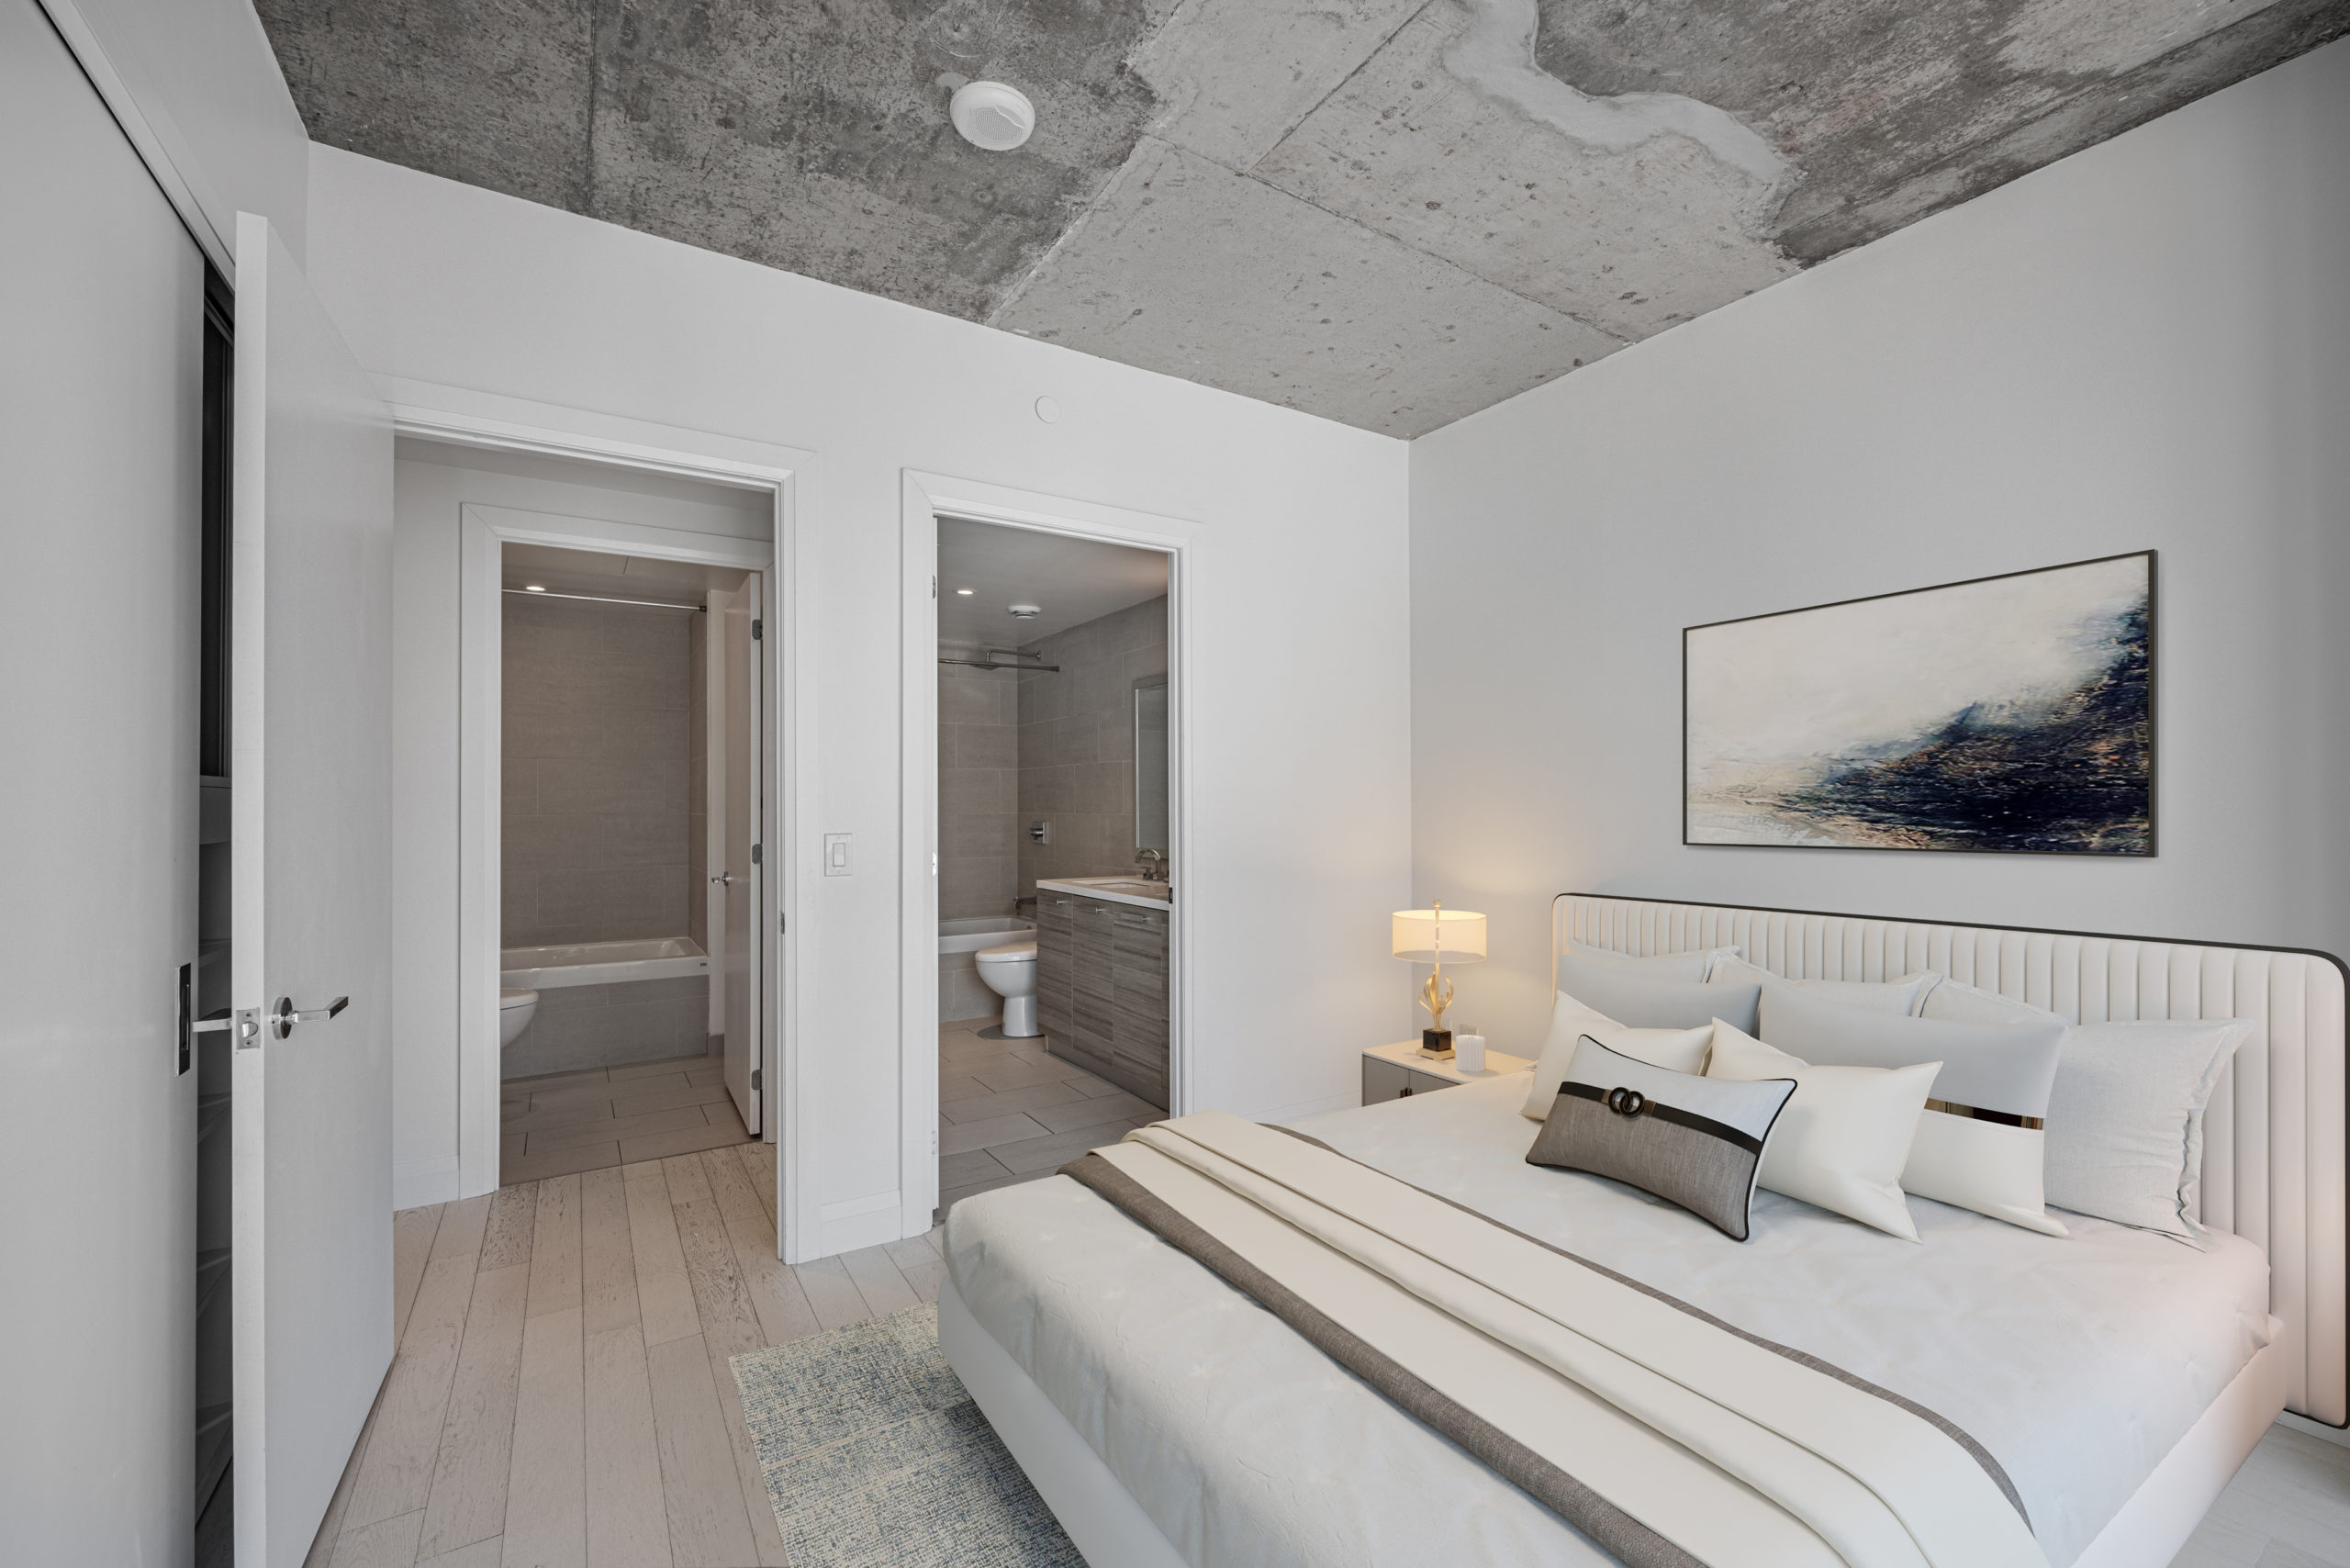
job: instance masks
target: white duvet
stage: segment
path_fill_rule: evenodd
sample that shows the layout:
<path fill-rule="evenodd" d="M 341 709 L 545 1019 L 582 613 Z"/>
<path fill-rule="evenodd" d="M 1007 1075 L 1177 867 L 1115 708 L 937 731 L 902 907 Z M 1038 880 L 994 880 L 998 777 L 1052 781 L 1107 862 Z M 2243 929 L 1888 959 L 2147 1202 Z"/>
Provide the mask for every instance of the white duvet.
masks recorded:
<path fill-rule="evenodd" d="M 1516 1114 L 1524 1084 L 1508 1079 L 1309 1120 L 1299 1126 L 1349 1155 L 1700 1306 L 1746 1330 L 1811 1353 L 1934 1409 L 1985 1444 L 2018 1486 L 2051 1563 L 2069 1564 L 2267 1337 L 2266 1266 L 2256 1248 L 2230 1237 L 2207 1255 L 2165 1238 L 2067 1215 L 2070 1238 L 2047 1238 L 1921 1199 L 1911 1204 L 1923 1245 L 1909 1243 L 1768 1193 L 1757 1194 L 1754 1239 L 1735 1244 L 1695 1217 L 1604 1180 L 1524 1164 L 1535 1126 Z M 1613 1561 L 1550 1512 L 1353 1378 L 1275 1318 L 1075 1182 L 1059 1178 L 1002 1189 L 957 1205 L 947 1226 L 948 1270 L 974 1316 L 1017 1360 L 1190 1561 L 1198 1564 L 1601 1564 Z"/>

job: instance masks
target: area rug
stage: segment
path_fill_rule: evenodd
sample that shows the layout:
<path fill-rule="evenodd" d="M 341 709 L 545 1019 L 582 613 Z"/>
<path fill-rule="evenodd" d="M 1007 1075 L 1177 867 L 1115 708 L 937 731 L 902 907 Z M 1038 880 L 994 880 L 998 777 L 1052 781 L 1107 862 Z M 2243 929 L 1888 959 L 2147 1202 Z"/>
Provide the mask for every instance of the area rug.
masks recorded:
<path fill-rule="evenodd" d="M 731 1359 L 782 1541 L 793 1568 L 1084 1568 L 1083 1560 L 950 1369 L 938 1347 L 935 1307 L 925 1305 Z"/>

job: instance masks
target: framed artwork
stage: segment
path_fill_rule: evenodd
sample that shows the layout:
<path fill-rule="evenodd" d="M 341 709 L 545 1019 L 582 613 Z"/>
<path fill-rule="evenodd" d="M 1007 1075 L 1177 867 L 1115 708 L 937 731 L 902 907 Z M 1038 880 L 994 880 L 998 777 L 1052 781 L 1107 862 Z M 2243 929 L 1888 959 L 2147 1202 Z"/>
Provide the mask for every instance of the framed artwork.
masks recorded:
<path fill-rule="evenodd" d="M 2154 551 L 2147 551 L 1692 627 L 1684 630 L 1684 844 L 2126 856 L 2154 854 Z"/>

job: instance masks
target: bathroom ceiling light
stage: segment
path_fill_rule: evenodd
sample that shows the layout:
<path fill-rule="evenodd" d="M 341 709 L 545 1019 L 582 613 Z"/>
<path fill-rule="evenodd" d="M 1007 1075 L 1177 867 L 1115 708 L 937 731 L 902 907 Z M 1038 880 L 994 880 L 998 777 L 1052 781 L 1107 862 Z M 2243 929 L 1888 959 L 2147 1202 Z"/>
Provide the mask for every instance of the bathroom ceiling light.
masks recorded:
<path fill-rule="evenodd" d="M 975 590 L 967 588 L 955 590 L 958 596 L 971 596 Z"/>
<path fill-rule="evenodd" d="M 546 591 L 544 585 L 530 584 L 525 586 L 524 591 L 533 593 L 543 593 Z"/>
<path fill-rule="evenodd" d="M 1042 614 L 1041 607 L 1031 604 L 1013 604 L 1007 607 L 1009 612 L 1013 618 L 1026 620 L 1038 618 Z"/>
<path fill-rule="evenodd" d="M 967 82 L 956 89 L 950 102 L 950 117 L 957 130 L 972 144 L 990 151 L 1007 151 L 1022 146 L 1033 133 L 1035 122 L 1035 109 L 1024 94 L 1008 84 L 989 81 Z"/>

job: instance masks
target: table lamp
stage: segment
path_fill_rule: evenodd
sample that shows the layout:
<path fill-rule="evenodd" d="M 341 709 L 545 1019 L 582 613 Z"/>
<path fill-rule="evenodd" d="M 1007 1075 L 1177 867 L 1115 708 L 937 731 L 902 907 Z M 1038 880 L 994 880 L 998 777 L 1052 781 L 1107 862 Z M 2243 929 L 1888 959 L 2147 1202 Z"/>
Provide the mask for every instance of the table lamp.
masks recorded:
<path fill-rule="evenodd" d="M 1431 1013 L 1432 1025 L 1424 1029 L 1420 1055 L 1436 1058 L 1450 1058 L 1453 1055 L 1452 1032 L 1444 1026 L 1444 1014 L 1453 999 L 1452 983 L 1442 976 L 1442 965 L 1482 961 L 1486 956 L 1486 917 L 1481 913 L 1461 911 L 1445 912 L 1438 900 L 1430 909 L 1396 912 L 1392 915 L 1392 952 L 1399 959 L 1435 966 L 1422 990 L 1420 1004 Z"/>

